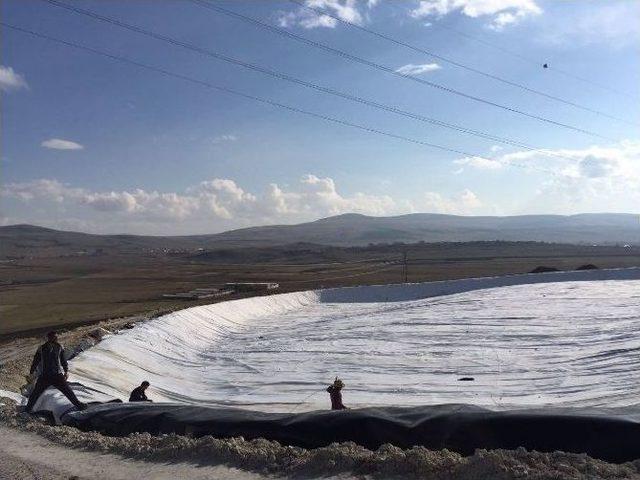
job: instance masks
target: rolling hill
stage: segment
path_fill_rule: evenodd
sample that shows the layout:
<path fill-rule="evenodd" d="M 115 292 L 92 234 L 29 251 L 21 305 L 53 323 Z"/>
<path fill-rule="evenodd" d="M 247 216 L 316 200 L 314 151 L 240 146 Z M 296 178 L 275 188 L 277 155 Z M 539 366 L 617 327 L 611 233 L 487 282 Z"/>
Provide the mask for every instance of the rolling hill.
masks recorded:
<path fill-rule="evenodd" d="M 253 227 L 206 235 L 180 236 L 100 235 L 62 231 L 29 225 L 13 225 L 0 227 L 0 258 L 19 258 L 27 256 L 43 256 L 121 254 L 167 251 L 174 252 L 221 248 L 260 247 L 298 243 L 343 246 L 367 245 L 371 243 L 457 242 L 503 240 L 508 241 L 533 241 L 580 244 L 640 244 L 640 216 L 632 214 L 583 214 L 567 216 L 556 215 L 494 216 L 482 216 L 472 217 L 436 214 L 412 214 L 390 217 L 373 217 L 357 214 L 346 214 L 295 225 L 278 225 Z"/>

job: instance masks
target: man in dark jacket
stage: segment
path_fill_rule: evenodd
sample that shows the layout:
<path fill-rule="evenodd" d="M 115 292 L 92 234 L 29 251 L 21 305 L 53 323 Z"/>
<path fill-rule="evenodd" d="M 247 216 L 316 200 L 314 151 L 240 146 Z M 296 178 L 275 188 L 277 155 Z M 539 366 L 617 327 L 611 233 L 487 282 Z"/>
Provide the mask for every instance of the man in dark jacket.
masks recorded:
<path fill-rule="evenodd" d="M 147 398 L 145 391 L 149 387 L 150 383 L 147 381 L 143 381 L 140 386 L 136 387 L 130 394 L 129 402 L 139 402 L 143 401 L 150 402 L 152 401 Z"/>
<path fill-rule="evenodd" d="M 326 391 L 330 394 L 331 406 L 331 410 L 343 410 L 348 408 L 342 403 L 342 396 L 341 391 L 345 384 L 336 376 L 334 383 L 328 387 Z"/>
<path fill-rule="evenodd" d="M 47 334 L 47 342 L 39 347 L 34 357 L 30 370 L 30 374 L 37 373 L 38 377 L 35 385 L 29 397 L 28 402 L 25 408 L 25 412 L 31 412 L 34 405 L 40 396 L 48 387 L 53 386 L 63 393 L 79 410 L 84 410 L 87 405 L 79 401 L 75 394 L 67 383 L 68 371 L 68 366 L 63 347 L 58 341 L 57 333 L 52 331 Z"/>

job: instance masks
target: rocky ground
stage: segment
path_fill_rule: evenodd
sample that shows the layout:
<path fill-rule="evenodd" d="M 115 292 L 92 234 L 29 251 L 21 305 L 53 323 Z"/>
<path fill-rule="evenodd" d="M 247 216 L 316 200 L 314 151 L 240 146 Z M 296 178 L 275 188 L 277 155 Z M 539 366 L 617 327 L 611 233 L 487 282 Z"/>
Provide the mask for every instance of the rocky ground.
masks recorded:
<path fill-rule="evenodd" d="M 258 480 L 265 477 L 220 465 L 208 466 L 176 462 L 148 462 L 135 460 L 115 455 L 89 451 L 83 451 L 66 448 L 34 433 L 0 426 L 0 437 L 7 441 L 0 442 L 0 479 L 23 480 L 69 480 L 73 479 L 110 480 L 127 480 L 139 478 L 158 480 L 170 480 L 186 478 L 197 480 L 211 479 L 248 480 Z"/>

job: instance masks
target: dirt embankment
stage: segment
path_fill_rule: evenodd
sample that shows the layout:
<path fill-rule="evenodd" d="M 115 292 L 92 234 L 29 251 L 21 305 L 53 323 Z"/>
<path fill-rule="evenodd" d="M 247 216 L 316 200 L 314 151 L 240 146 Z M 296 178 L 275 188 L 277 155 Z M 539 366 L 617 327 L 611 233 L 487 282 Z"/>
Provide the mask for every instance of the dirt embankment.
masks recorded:
<path fill-rule="evenodd" d="M 611 479 L 640 479 L 640 460 L 618 465 L 610 464 L 578 454 L 528 452 L 522 448 L 514 451 L 494 450 L 477 450 L 473 456 L 465 457 L 447 450 L 431 451 L 421 446 L 405 450 L 386 444 L 376 451 L 371 451 L 352 443 L 343 443 L 310 450 L 286 446 L 262 439 L 248 441 L 241 438 L 219 439 L 208 436 L 197 438 L 174 435 L 153 436 L 145 433 L 131 435 L 121 438 L 107 437 L 94 432 L 83 432 L 67 426 L 50 426 L 27 415 L 16 415 L 14 403 L 3 399 L 4 406 L 0 406 L 0 426 L 36 434 L 62 446 L 105 454 L 114 454 L 127 459 L 157 462 L 185 462 L 204 466 L 223 465 L 257 473 L 282 476 L 323 477 L 352 475 L 379 478 L 421 478 L 459 480 L 483 479 L 508 480 L 521 478 L 567 480 L 606 478 Z"/>

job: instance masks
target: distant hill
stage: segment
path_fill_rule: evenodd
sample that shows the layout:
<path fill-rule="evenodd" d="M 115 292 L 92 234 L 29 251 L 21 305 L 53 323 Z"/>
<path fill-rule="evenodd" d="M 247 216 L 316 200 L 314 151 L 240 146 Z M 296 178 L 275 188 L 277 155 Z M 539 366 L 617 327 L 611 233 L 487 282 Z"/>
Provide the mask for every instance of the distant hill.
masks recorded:
<path fill-rule="evenodd" d="M 334 245 L 364 245 L 370 243 L 417 242 L 461 242 L 495 240 L 518 241 L 535 241 L 586 244 L 640 243 L 640 216 L 631 214 L 583 214 L 567 216 L 555 215 L 533 215 L 498 217 L 492 216 L 462 216 L 435 214 L 412 214 L 390 217 L 373 217 L 357 214 L 345 214 L 298 225 L 265 226 L 229 231 L 215 236 L 217 241 L 245 243 L 280 244 L 287 242 L 303 242 Z"/>
<path fill-rule="evenodd" d="M 640 244 L 640 216 L 631 214 L 583 214 L 567 216 L 555 215 L 531 215 L 502 217 L 488 216 L 473 217 L 435 214 L 413 214 L 390 217 L 373 217 L 357 214 L 346 214 L 301 224 L 252 227 L 225 232 L 220 234 L 164 237 L 129 235 L 99 235 L 61 231 L 29 225 L 0 226 L 0 258 L 32 256 L 126 254 L 169 250 L 176 253 L 201 249 L 235 248 L 244 246 L 263 247 L 296 243 L 343 246 L 367 245 L 371 243 L 456 242 L 502 240 L 507 241 L 534 241 L 581 244 Z"/>

